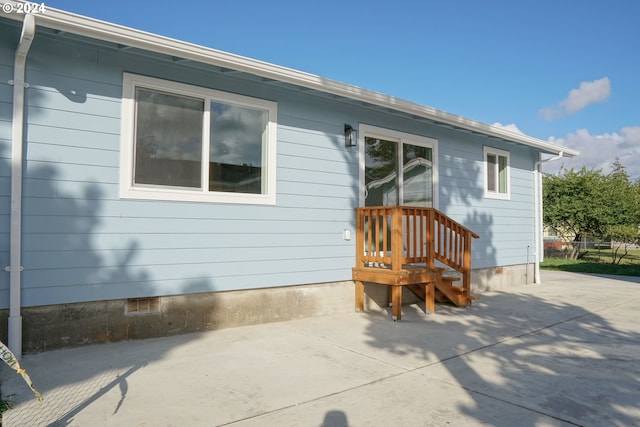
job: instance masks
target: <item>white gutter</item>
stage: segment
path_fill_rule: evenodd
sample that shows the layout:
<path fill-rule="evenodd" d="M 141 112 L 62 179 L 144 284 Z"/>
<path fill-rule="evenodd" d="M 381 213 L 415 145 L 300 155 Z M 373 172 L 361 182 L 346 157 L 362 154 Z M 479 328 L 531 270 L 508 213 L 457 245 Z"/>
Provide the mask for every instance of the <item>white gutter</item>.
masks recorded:
<path fill-rule="evenodd" d="M 10 264 L 6 269 L 10 275 L 10 301 L 8 325 L 8 347 L 17 359 L 21 359 L 22 345 L 21 289 L 21 273 L 23 269 L 21 262 L 21 240 L 22 228 L 21 224 L 22 210 L 22 194 L 24 109 L 25 87 L 29 86 L 25 82 L 26 57 L 35 34 L 35 21 L 33 15 L 25 14 L 22 31 L 15 55 L 13 80 L 9 82 L 13 87 L 12 149 L 11 168 L 11 200 L 10 223 Z"/>
<path fill-rule="evenodd" d="M 559 160 L 564 157 L 564 152 L 560 151 L 558 155 L 544 160 L 537 161 L 534 166 L 534 227 L 535 249 L 534 258 L 535 256 L 534 269 L 534 284 L 541 284 L 540 273 L 540 262 L 544 260 L 543 247 L 543 209 L 542 186 L 542 171 L 541 167 L 543 163 Z"/>
<path fill-rule="evenodd" d="M 272 80 L 291 84 L 405 113 L 446 125 L 484 135 L 510 141 L 540 149 L 551 154 L 557 154 L 561 148 L 557 145 L 532 137 L 500 128 L 430 107 L 352 85 L 343 83 L 300 71 L 181 41 L 56 9 L 47 6 L 46 13 L 38 14 L 36 18 L 38 25 L 52 29 L 62 33 L 70 33 L 117 44 L 124 48 L 132 47 L 162 54 L 172 57 L 239 71 Z M 577 151 L 564 148 L 564 156 L 571 157 L 578 155 Z M 19 20 L 22 15 L 10 13 L 6 17 Z M 18 5 L 15 0 L 7 0 L 6 4 Z"/>

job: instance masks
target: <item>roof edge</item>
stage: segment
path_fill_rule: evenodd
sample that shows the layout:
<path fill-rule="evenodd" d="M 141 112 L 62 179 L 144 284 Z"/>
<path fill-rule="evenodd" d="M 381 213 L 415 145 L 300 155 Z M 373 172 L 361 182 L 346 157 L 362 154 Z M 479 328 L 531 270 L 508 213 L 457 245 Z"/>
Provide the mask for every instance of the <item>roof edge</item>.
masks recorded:
<path fill-rule="evenodd" d="M 46 13 L 34 14 L 37 25 L 61 31 L 164 54 L 207 64 L 240 71 L 271 79 L 328 93 L 395 110 L 476 133 L 530 146 L 551 154 L 563 152 L 565 157 L 577 156 L 580 152 L 520 133 L 514 132 L 423 105 L 377 92 L 296 70 L 226 52 L 92 18 L 53 8 L 47 7 Z M 24 15 L 12 13 L 3 16 L 20 21 L 24 20 Z M 7 3 L 15 5 L 22 2 L 7 0 Z"/>

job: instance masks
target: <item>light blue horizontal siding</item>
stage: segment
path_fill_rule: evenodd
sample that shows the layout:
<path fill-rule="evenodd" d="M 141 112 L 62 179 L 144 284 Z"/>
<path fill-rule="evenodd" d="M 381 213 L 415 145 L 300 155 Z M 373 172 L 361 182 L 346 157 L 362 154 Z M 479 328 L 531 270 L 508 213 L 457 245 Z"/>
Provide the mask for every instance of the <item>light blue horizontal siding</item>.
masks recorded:
<path fill-rule="evenodd" d="M 116 135 L 120 132 L 120 120 L 117 118 L 102 116 L 95 114 L 86 114 L 68 111 L 48 109 L 31 105 L 27 107 L 28 121 L 31 124 L 52 127 L 61 127 L 65 128 L 72 125 L 75 129 L 83 131 L 89 131 L 99 133 L 110 133 Z"/>
<path fill-rule="evenodd" d="M 10 212 L 11 199 L 9 195 L 3 195 L 4 191 L 0 191 L 0 216 L 8 216 Z M 0 230 L 4 231 L 6 229 L 4 228 Z M 0 188 L 2 188 L 1 184 Z"/>
<path fill-rule="evenodd" d="M 203 203 L 185 204 L 167 201 L 163 202 L 154 202 L 138 200 L 125 200 L 127 201 L 101 199 L 103 192 L 91 191 L 94 187 L 100 189 L 103 185 L 90 184 L 80 190 L 84 193 L 77 197 L 73 197 L 60 191 L 50 191 L 55 198 L 45 195 L 49 192 L 44 188 L 39 188 L 45 196 L 41 197 L 27 197 L 24 201 L 24 209 L 29 212 L 28 216 L 41 216 L 65 218 L 71 222 L 77 217 L 95 216 L 94 212 L 99 212 L 101 218 L 119 218 L 158 219 L 161 225 L 163 220 L 168 219 L 203 221 L 264 222 L 284 220 L 293 222 L 300 221 L 338 221 L 344 219 L 344 209 L 331 209 L 325 206 L 307 208 L 295 207 L 288 208 L 284 207 L 278 208 L 257 206 L 246 209 L 239 208 L 235 205 L 215 205 Z M 87 198 L 85 192 L 89 188 L 88 195 L 98 198 Z"/>
<path fill-rule="evenodd" d="M 0 157 L 0 166 L 3 166 L 0 169 L 0 196 L 10 196 L 10 187 L 11 177 L 10 179 L 11 171 L 10 164 L 8 160 Z M 0 150 L 2 150 L 2 143 L 0 140 Z"/>
<path fill-rule="evenodd" d="M 320 159 L 309 159 L 281 154 L 278 158 L 278 167 L 282 169 L 291 169 L 297 171 L 305 171 L 331 173 L 338 176 L 342 176 L 343 182 L 352 183 L 356 180 L 349 174 L 350 167 L 342 162 L 328 161 Z"/>
<path fill-rule="evenodd" d="M 10 236 L 9 232 L 10 218 L 8 214 L 0 214 L 0 295 L 3 289 L 8 289 L 9 285 L 9 274 L 4 269 L 4 267 L 8 266 L 10 262 L 10 255 L 9 251 L 10 243 Z M 5 197 L 0 197 L 0 203 L 4 203 L 9 199 Z M 0 296 L 0 301 L 3 301 Z"/>
<path fill-rule="evenodd" d="M 313 272 L 325 278 L 323 272 L 336 269 L 336 258 L 303 258 L 295 260 L 286 260 L 294 267 L 297 261 L 302 265 L 284 272 L 282 266 L 282 260 L 260 260 L 252 261 L 252 268 L 248 269 L 247 261 L 239 260 L 231 262 L 214 262 L 198 264 L 187 264 L 180 268 L 180 264 L 153 264 L 146 267 L 128 266 L 124 268 L 120 266 L 102 266 L 98 269 L 94 268 L 75 268 L 67 267 L 58 269 L 36 270 L 25 270 L 23 274 L 23 289 L 29 289 L 52 287 L 74 287 L 88 285 L 102 285 L 107 288 L 113 284 L 122 283 L 151 282 L 162 282 L 168 280 L 181 280 L 208 279 L 213 282 L 222 280 L 233 287 L 230 289 L 243 289 L 238 285 L 233 285 L 233 279 L 249 284 L 248 279 L 256 280 L 256 276 L 267 275 L 276 276 L 281 274 L 286 275 L 292 273 Z M 226 288 L 218 285 L 215 290 L 223 290 Z M 109 299 L 109 295 L 103 295 L 103 299 Z M 262 280 L 257 281 L 264 285 L 268 285 Z"/>
<path fill-rule="evenodd" d="M 117 250 L 111 249 L 101 251 L 93 249 L 89 254 L 85 251 L 69 251 L 59 250 L 54 253 L 47 251 L 36 251 L 30 252 L 29 262 L 23 266 L 32 270 L 52 270 L 64 265 L 65 269 L 82 268 L 90 268 L 117 267 L 125 258 L 130 267 L 145 266 L 205 265 L 215 263 L 218 267 L 217 272 L 228 264 L 238 262 L 248 262 L 252 263 L 286 261 L 292 262 L 303 261 L 308 262 L 310 258 L 314 261 L 324 259 L 333 259 L 351 256 L 352 250 L 348 245 L 306 246 L 272 246 L 268 248 L 244 247 L 237 247 L 232 251 L 225 247 L 151 249 L 140 250 L 135 243 L 131 241 L 131 247 Z M 243 254 L 240 260 L 238 253 Z"/>
<path fill-rule="evenodd" d="M 342 149 L 338 150 L 342 141 L 343 136 L 331 133 L 336 131 L 335 126 L 316 126 L 322 130 L 312 130 L 292 126 L 291 122 L 300 122 L 300 119 L 291 119 L 286 116 L 288 125 L 280 125 L 278 128 L 278 138 L 279 144 L 288 146 L 286 150 L 288 155 L 303 158 L 314 159 L 321 158 L 326 160 L 344 163 L 345 160 L 353 162 L 358 161 L 355 157 L 348 155 L 348 151 Z M 311 141 L 318 141 L 313 144 L 305 143 Z M 339 137 L 341 141 L 337 141 Z"/>
<path fill-rule="evenodd" d="M 5 73 L 8 75 L 12 69 L 14 64 L 15 52 L 19 35 L 19 31 L 16 35 L 15 44 L 10 42 L 11 35 L 7 32 L 0 28 L 0 51 L 3 55 L 0 55 L 0 72 L 4 77 Z"/>
<path fill-rule="evenodd" d="M 80 183 L 119 183 L 119 168 L 108 166 L 101 166 L 81 164 L 75 164 L 64 162 L 55 162 L 47 161 L 29 160 L 27 166 L 26 170 L 24 170 L 24 177 L 28 179 L 42 179 L 46 180 L 57 179 L 65 181 L 74 181 Z"/>
<path fill-rule="evenodd" d="M 9 80 L 14 80 L 13 65 L 15 54 L 15 49 L 20 33 L 20 28 L 0 16 L 0 23 L 5 25 L 0 25 L 0 308 L 8 308 L 9 300 L 9 273 L 5 271 L 5 267 L 9 264 L 10 232 L 10 181 L 11 169 L 10 165 L 11 151 L 12 125 L 13 86 L 8 84 Z"/>
<path fill-rule="evenodd" d="M 75 164 L 91 166 L 119 168 L 119 152 L 111 150 L 91 148 L 72 147 L 64 145 L 58 145 L 49 143 L 35 142 L 29 141 L 29 160 L 36 162 L 48 162 L 62 164 Z M 55 149 L 51 148 L 55 145 Z"/>
<path fill-rule="evenodd" d="M 27 214 L 24 218 L 24 228 L 30 233 L 44 233 L 48 230 L 65 233 L 73 233 L 79 230 L 84 231 L 95 230 L 99 231 L 112 230 L 122 233 L 127 233 L 140 235 L 161 232 L 168 229 L 176 233 L 200 233 L 229 234 L 246 233 L 260 235 L 267 226 L 272 231 L 280 233 L 300 233 L 305 234 L 311 227 L 315 232 L 330 233 L 336 230 L 337 225 L 342 226 L 349 223 L 346 220 L 342 223 L 336 222 L 310 221 L 303 218 L 282 218 L 278 220 L 262 221 L 244 221 L 231 218 L 220 220 L 181 218 L 135 218 L 97 217 L 94 213 L 87 211 L 85 216 L 63 217 L 50 216 L 43 214 L 37 215 Z"/>
<path fill-rule="evenodd" d="M 337 242 L 337 238 L 341 237 L 341 233 L 330 234 L 310 231 L 304 234 L 272 232 L 266 231 L 260 234 L 258 239 L 255 234 L 234 234 L 232 238 L 219 239 L 220 233 L 154 233 L 135 240 L 136 250 L 142 251 L 151 250 L 196 249 L 226 249 L 230 250 L 250 248 L 268 251 L 274 248 L 303 247 L 333 247 L 348 244 L 348 242 Z M 31 233 L 23 237 L 24 253 L 40 253 L 45 252 L 64 251 L 68 248 L 81 248 L 90 245 L 92 251 L 103 253 L 114 251 L 130 250 L 132 244 L 131 235 L 127 234 L 108 233 L 87 235 L 86 233 L 77 233 L 73 234 L 50 232 L 46 233 Z"/>
<path fill-rule="evenodd" d="M 295 207 L 289 208 L 283 207 L 276 209 L 269 206 L 257 206 L 246 209 L 239 208 L 235 205 L 220 205 L 201 203 L 186 204 L 167 201 L 163 202 L 156 202 L 137 200 L 102 199 L 104 192 L 91 190 L 95 188 L 100 189 L 105 185 L 89 184 L 83 188 L 78 184 L 80 195 L 76 198 L 58 189 L 48 190 L 43 187 L 39 188 L 44 197 L 26 197 L 23 205 L 29 216 L 43 216 L 66 218 L 71 222 L 74 217 L 95 216 L 94 212 L 99 212 L 101 218 L 120 218 L 157 219 L 161 222 L 165 219 L 217 221 L 252 222 L 285 220 L 290 221 L 338 221 L 344 219 L 344 209 L 331 209 L 326 206 L 307 208 Z M 35 180 L 28 180 L 29 185 Z M 37 180 L 41 185 L 44 180 Z M 58 184 L 65 184 L 58 180 Z"/>
<path fill-rule="evenodd" d="M 119 152 L 120 144 L 120 138 L 119 131 L 116 133 L 109 133 L 97 132 L 93 130 L 83 130 L 64 127 L 60 127 L 44 125 L 39 125 L 35 123 L 30 123 L 29 128 L 29 143 L 46 143 L 55 142 L 55 145 L 61 146 L 76 147 L 84 149 L 89 149 L 110 150 Z"/>
<path fill-rule="evenodd" d="M 322 209 L 342 209 L 346 212 L 353 214 L 352 210 L 355 206 L 353 200 L 345 197 L 341 198 L 328 196 L 324 197 L 313 195 L 287 194 L 280 194 L 277 198 L 278 205 L 284 207 L 296 207 Z"/>
<path fill-rule="evenodd" d="M 122 83 L 121 75 L 114 73 L 114 61 L 120 67 L 126 66 L 127 58 L 133 58 L 125 52 L 116 52 L 112 54 L 102 47 L 54 36 L 39 33 L 31 47 L 27 60 L 27 72 L 30 82 L 34 85 L 53 89 L 64 95 L 73 94 L 87 94 L 90 88 L 94 89 L 93 95 L 104 94 L 119 97 L 121 92 L 114 92 L 112 87 L 119 87 Z"/>
<path fill-rule="evenodd" d="M 122 83 L 119 79 L 113 83 L 95 80 L 94 71 L 86 72 L 86 66 L 80 66 L 76 69 L 74 74 L 69 74 L 67 67 L 63 73 L 56 73 L 50 68 L 41 68 L 34 63 L 29 63 L 29 88 L 26 99 L 27 106 L 47 105 L 47 109 L 71 112 L 90 115 L 92 111 L 100 111 L 100 115 L 105 117 L 120 118 L 120 99 L 122 91 Z"/>
<path fill-rule="evenodd" d="M 301 168 L 284 168 L 279 165 L 278 168 L 278 182 L 299 182 L 312 184 L 317 183 L 323 185 L 333 185 L 340 186 L 349 183 L 357 182 L 356 178 L 351 176 L 347 177 L 343 175 L 338 175 L 333 173 L 329 170 L 323 171 L 309 170 L 305 170 Z"/>
<path fill-rule="evenodd" d="M 23 253 L 23 302 L 25 306 L 123 298 L 243 289 L 350 280 L 355 256 L 354 241 L 343 240 L 343 229 L 355 229 L 354 209 L 358 201 L 358 150 L 344 148 L 343 123 L 366 123 L 435 138 L 439 141 L 440 209 L 470 227 L 482 237 L 474 242 L 473 267 L 526 263 L 526 245 L 532 241 L 532 153 L 520 148 L 402 118 L 267 84 L 239 79 L 232 75 L 192 68 L 52 36 L 40 35 L 34 42 L 28 58 L 27 122 L 28 145 L 24 184 Z M 122 72 L 139 73 L 271 100 L 278 103 L 277 188 L 276 206 L 236 205 L 119 199 L 120 104 Z M 483 199 L 482 144 L 511 151 L 511 201 Z M 10 105 L 0 97 L 0 127 L 10 125 L 2 115 Z M 9 184 L 0 171 L 0 201 Z M 8 215 L 0 207 L 0 225 L 8 229 Z M 8 247 L 8 234 L 0 228 L 0 244 Z M 0 304 L 6 305 L 6 295 L 0 278 Z M 9 69 L 0 62 L 0 75 Z M 9 253 L 1 246 L 0 257 Z M 7 90 L 0 84 L 0 96 Z"/>
<path fill-rule="evenodd" d="M 353 241 L 343 240 L 343 229 L 353 229 L 358 161 L 353 152 L 344 148 L 342 138 L 344 115 L 336 111 L 332 102 L 319 99 L 311 102 L 306 96 L 218 75 L 214 87 L 278 101 L 277 206 L 262 206 L 129 200 L 119 198 L 120 97 L 123 70 L 199 84 L 212 80 L 210 75 L 176 66 L 162 67 L 152 61 L 77 43 L 50 43 L 45 37 L 35 41 L 30 54 L 31 87 L 28 96 L 29 151 L 25 172 L 23 304 L 33 305 L 103 299 L 315 283 L 350 279 L 354 256 Z M 78 57 L 66 58 L 77 44 L 80 48 Z"/>
<path fill-rule="evenodd" d="M 534 232 L 533 193 L 533 174 L 534 156 L 529 148 L 504 143 L 475 135 L 462 134 L 451 131 L 441 131 L 439 139 L 440 161 L 440 209 L 479 234 L 480 238 L 473 240 L 472 267 L 477 268 L 521 264 L 533 261 Z M 497 200 L 484 197 L 484 176 L 483 149 L 485 145 L 510 152 L 510 200 Z"/>
<path fill-rule="evenodd" d="M 12 86 L 0 84 L 0 140 L 7 141 L 11 140 L 11 132 L 12 124 L 11 126 L 12 116 Z M 12 80 L 13 76 L 9 77 L 6 77 Z M 0 157 L 4 154 L 0 153 Z"/>
<path fill-rule="evenodd" d="M 110 202 L 119 200 L 119 184 L 112 182 L 101 182 L 94 176 L 91 181 L 82 182 L 61 179 L 57 171 L 59 169 L 45 163 L 40 163 L 39 178 L 26 178 L 23 192 L 24 198 L 23 204 L 35 212 L 45 209 L 54 215 L 75 213 L 75 202 L 82 200 L 84 204 L 88 200 L 100 200 L 102 205 L 113 206 Z M 90 198 L 87 191 L 94 188 L 99 194 Z M 48 170 L 50 177 L 46 178 L 44 170 Z M 109 178 L 113 179 L 113 175 L 109 169 Z M 56 202 L 52 203 L 50 198 L 55 198 Z M 115 205 L 122 209 L 122 203 Z"/>
<path fill-rule="evenodd" d="M 15 30 L 0 30 L 0 308 L 8 307 L 9 301 L 9 273 L 4 270 L 5 266 L 9 265 L 10 259 L 9 249 L 10 209 L 10 178 L 11 170 L 10 166 L 12 125 L 11 127 L 13 86 L 6 83 L 13 78 L 13 60 L 14 56 L 12 48 L 9 44 L 11 39 L 15 36 Z"/>
<path fill-rule="evenodd" d="M 0 99 L 0 139 L 7 140 L 11 140 L 11 127 L 12 107 L 12 103 L 8 102 L 3 102 L 1 97 Z"/>

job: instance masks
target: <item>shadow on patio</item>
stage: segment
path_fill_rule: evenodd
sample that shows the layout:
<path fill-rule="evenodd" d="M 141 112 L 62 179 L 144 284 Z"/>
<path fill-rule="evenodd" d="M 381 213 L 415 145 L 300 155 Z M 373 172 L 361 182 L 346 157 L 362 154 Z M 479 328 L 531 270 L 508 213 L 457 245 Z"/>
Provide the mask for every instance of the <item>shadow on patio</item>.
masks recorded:
<path fill-rule="evenodd" d="M 517 420 L 519 426 L 532 426 L 555 420 L 572 425 L 632 425 L 638 422 L 637 414 L 633 415 L 640 400 L 640 336 L 633 320 L 640 308 L 639 289 L 629 288 L 629 292 L 635 292 L 635 299 L 623 294 L 605 296 L 601 287 L 575 287 L 567 282 L 563 289 L 553 288 L 555 295 L 546 295 L 548 287 L 517 287 L 517 293 L 487 293 L 472 307 L 466 309 L 438 306 L 436 315 L 427 317 L 411 313 L 412 307 L 406 307 L 408 323 L 418 323 L 419 327 L 411 327 L 412 335 L 396 332 L 405 325 L 388 322 L 372 321 L 367 330 L 369 345 L 400 356 L 422 359 L 412 371 L 424 377 L 425 387 L 443 384 L 464 388 L 472 403 L 452 400 L 447 410 L 463 414 L 482 423 L 493 425 L 507 425 L 505 419 L 496 418 L 496 411 L 489 408 L 494 401 L 525 409 L 534 416 Z M 588 306 L 573 305 L 569 296 L 580 291 L 582 301 L 587 301 Z M 429 369 L 437 365 L 447 369 Z"/>

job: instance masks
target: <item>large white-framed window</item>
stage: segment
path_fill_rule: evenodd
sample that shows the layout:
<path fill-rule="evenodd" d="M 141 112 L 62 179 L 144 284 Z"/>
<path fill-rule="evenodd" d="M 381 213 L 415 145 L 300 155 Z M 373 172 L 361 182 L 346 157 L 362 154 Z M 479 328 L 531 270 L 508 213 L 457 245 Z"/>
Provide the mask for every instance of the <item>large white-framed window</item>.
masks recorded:
<path fill-rule="evenodd" d="M 276 204 L 276 152 L 277 104 L 274 102 L 146 76 L 124 73 L 123 78 L 120 196 L 124 198 L 254 204 Z"/>
<path fill-rule="evenodd" d="M 484 166 L 484 196 L 487 198 L 503 199 L 507 200 L 510 199 L 510 155 L 508 151 L 500 150 L 492 147 L 484 146 L 483 150 Z"/>
<path fill-rule="evenodd" d="M 438 143 L 436 139 L 360 123 L 358 144 L 360 151 L 360 206 L 404 205 L 420 207 L 438 207 Z"/>

